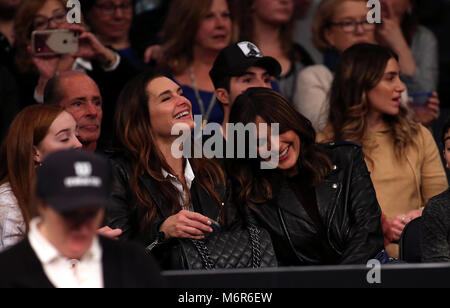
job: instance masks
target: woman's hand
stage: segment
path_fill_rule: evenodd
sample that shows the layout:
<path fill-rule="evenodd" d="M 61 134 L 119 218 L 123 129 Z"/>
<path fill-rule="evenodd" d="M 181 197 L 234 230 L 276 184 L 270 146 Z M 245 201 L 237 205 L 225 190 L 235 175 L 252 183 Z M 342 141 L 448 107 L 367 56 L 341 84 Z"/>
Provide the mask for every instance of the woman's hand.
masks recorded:
<path fill-rule="evenodd" d="M 388 220 L 388 229 L 386 230 L 389 235 L 391 242 L 395 242 L 399 240 L 406 224 L 409 223 L 410 220 L 407 219 L 406 215 L 399 215 L 394 218 L 395 219 Z"/>
<path fill-rule="evenodd" d="M 145 52 L 144 55 L 144 62 L 147 64 L 154 60 L 157 62 L 159 62 L 162 56 L 162 49 L 161 45 L 153 45 L 149 47 L 148 47 Z"/>
<path fill-rule="evenodd" d="M 401 44 L 406 43 L 401 27 L 399 23 L 395 18 L 395 17 L 391 3 L 386 2 L 382 4 L 386 7 L 385 13 L 387 14 L 383 14 L 382 23 L 376 28 L 378 41 L 382 44 L 390 47 L 395 50 L 394 46 L 398 46 L 401 42 Z"/>
<path fill-rule="evenodd" d="M 405 214 L 399 215 L 392 219 L 387 219 L 387 222 L 383 224 L 383 231 L 387 237 L 391 242 L 395 241 L 399 241 L 405 227 L 409 223 L 413 220 L 421 216 L 423 211 L 422 209 L 418 210 L 413 210 Z"/>
<path fill-rule="evenodd" d="M 80 57 L 87 60 L 92 60 L 100 62 L 103 66 L 108 68 L 112 66 L 115 62 L 116 57 L 116 53 L 110 49 L 104 46 L 93 33 L 87 32 L 85 28 L 81 26 L 77 25 L 71 25 L 67 28 L 70 30 L 79 33 L 79 51 L 71 56 L 76 57 Z"/>
<path fill-rule="evenodd" d="M 122 230 L 120 229 L 111 229 L 110 227 L 106 226 L 102 228 L 97 230 L 97 234 L 111 239 L 118 240 L 120 235 L 122 234 Z"/>
<path fill-rule="evenodd" d="M 41 79 L 47 81 L 52 78 L 56 74 L 61 58 L 62 57 L 57 55 L 53 56 L 36 56 L 32 53 L 32 49 L 31 46 L 28 46 L 27 49 L 28 52 L 31 57 L 32 61 L 36 67 L 39 73 Z"/>
<path fill-rule="evenodd" d="M 33 55 L 32 51 L 31 46 L 28 46 L 27 49 L 31 57 L 32 61 L 36 68 L 39 74 L 39 79 L 37 84 L 36 89 L 37 94 L 43 97 L 44 95 L 44 90 L 47 83 L 50 79 L 54 77 L 58 70 L 61 59 L 61 56 L 56 55 L 54 56 L 37 56 Z"/>
<path fill-rule="evenodd" d="M 164 233 L 167 239 L 174 238 L 204 239 L 205 234 L 212 233 L 213 229 L 210 227 L 211 223 L 208 218 L 198 213 L 182 210 L 178 214 L 171 216 L 164 221 L 159 230 Z"/>
<path fill-rule="evenodd" d="M 34 56 L 33 55 L 32 60 L 38 71 L 41 79 L 47 81 L 53 77 L 56 73 L 57 72 L 60 61 L 60 56 L 38 57 Z"/>
<path fill-rule="evenodd" d="M 438 119 L 440 114 L 440 102 L 439 98 L 438 93 L 434 92 L 432 96 L 427 100 L 427 105 L 423 106 L 417 106 L 411 105 L 414 111 L 414 119 L 422 124 L 427 127 L 430 127 L 434 121 Z"/>
<path fill-rule="evenodd" d="M 383 7 L 385 14 L 382 15 L 382 24 L 376 28 L 376 40 L 382 45 L 389 47 L 397 53 L 399 57 L 399 63 L 402 74 L 409 76 L 414 76 L 416 69 L 416 63 L 410 48 L 401 28 L 401 21 L 395 15 L 391 2 L 383 1 Z"/>

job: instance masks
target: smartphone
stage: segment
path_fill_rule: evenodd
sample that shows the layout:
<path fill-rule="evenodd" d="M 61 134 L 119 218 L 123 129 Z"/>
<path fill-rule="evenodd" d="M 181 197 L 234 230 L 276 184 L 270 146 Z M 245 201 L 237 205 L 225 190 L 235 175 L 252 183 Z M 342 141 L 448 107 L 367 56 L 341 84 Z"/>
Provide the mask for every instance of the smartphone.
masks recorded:
<path fill-rule="evenodd" d="M 410 100 L 412 100 L 413 107 L 414 106 L 426 106 L 428 103 L 428 99 L 434 94 L 431 92 L 423 92 L 419 93 L 413 93 L 409 94 Z"/>
<path fill-rule="evenodd" d="M 32 52 L 34 56 L 41 56 L 41 57 L 75 53 L 78 51 L 79 47 L 78 33 L 69 30 L 63 29 L 57 29 L 55 30 L 41 30 L 32 32 Z"/>
<path fill-rule="evenodd" d="M 210 226 L 213 230 L 212 234 L 213 233 L 215 233 L 220 231 L 221 230 L 221 226 L 220 225 L 217 221 L 210 219 L 209 220 L 211 221 L 211 225 Z"/>

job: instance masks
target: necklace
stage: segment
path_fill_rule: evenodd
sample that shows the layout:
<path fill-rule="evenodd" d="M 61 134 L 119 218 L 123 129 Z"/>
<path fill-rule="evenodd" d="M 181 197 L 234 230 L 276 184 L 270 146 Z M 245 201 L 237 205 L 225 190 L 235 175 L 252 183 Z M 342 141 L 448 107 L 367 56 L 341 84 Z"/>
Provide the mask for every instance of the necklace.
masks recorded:
<path fill-rule="evenodd" d="M 204 103 L 200 95 L 197 85 L 192 65 L 189 68 L 190 77 L 195 94 L 203 117 L 202 128 L 203 129 L 208 122 L 210 116 L 212 111 L 215 104 L 216 96 L 216 94 L 214 93 L 209 103 L 208 109 L 205 114 L 205 108 Z"/>

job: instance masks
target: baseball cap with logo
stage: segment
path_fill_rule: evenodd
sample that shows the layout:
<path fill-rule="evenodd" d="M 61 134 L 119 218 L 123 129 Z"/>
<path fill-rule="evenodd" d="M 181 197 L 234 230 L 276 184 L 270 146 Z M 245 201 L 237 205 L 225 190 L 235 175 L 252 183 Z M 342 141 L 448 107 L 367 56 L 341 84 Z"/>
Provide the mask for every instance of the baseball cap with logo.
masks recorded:
<path fill-rule="evenodd" d="M 108 204 L 108 199 L 112 184 L 111 180 L 112 176 L 110 164 L 105 158 L 93 153 L 77 150 L 66 150 L 50 154 L 43 162 L 42 166 L 38 168 L 37 173 L 36 194 L 47 204 L 56 211 L 62 214 L 75 211 L 79 209 L 93 207 L 106 207 Z"/>
<path fill-rule="evenodd" d="M 210 72 L 210 76 L 216 89 L 221 87 L 221 83 L 228 77 L 240 76 L 244 74 L 249 67 L 256 66 L 265 68 L 270 76 L 278 77 L 281 73 L 282 69 L 278 61 L 271 57 L 265 57 L 256 45 L 247 41 L 243 41 L 229 46 L 223 49 L 219 54 L 215 61 L 212 69 Z"/>

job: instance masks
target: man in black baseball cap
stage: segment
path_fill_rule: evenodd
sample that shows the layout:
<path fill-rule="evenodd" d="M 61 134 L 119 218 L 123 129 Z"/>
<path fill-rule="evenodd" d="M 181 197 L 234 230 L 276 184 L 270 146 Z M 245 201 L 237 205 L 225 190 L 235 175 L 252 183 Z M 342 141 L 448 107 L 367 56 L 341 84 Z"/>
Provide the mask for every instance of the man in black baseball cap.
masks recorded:
<path fill-rule="evenodd" d="M 247 89 L 253 87 L 264 87 L 277 89 L 277 85 L 272 81 L 279 76 L 282 70 L 278 61 L 271 57 L 264 57 L 256 45 L 248 41 L 244 41 L 228 46 L 222 50 L 216 59 L 212 69 L 210 75 L 216 90 L 217 99 L 220 101 L 224 111 L 224 121 L 222 125 L 224 135 L 226 138 L 226 125 L 228 121 L 232 105 L 235 99 Z"/>
<path fill-rule="evenodd" d="M 69 213 L 87 208 L 104 209 L 107 205 L 112 183 L 111 169 L 107 160 L 100 156 L 91 154 L 84 151 L 60 151 L 54 155 L 44 164 L 37 171 L 36 195 L 40 198 L 50 207 L 55 211 L 63 215 Z"/>
<path fill-rule="evenodd" d="M 109 163 L 106 159 L 94 153 L 76 150 L 53 152 L 44 161 L 37 171 L 36 193 L 39 216 L 31 220 L 28 234 L 23 241 L 0 255 L 0 287 L 52 287 L 75 288 L 132 287 L 161 287 L 162 283 L 158 268 L 154 260 L 144 252 L 142 248 L 133 245 L 120 243 L 97 235 L 97 230 L 102 222 L 112 185 L 112 174 Z"/>

